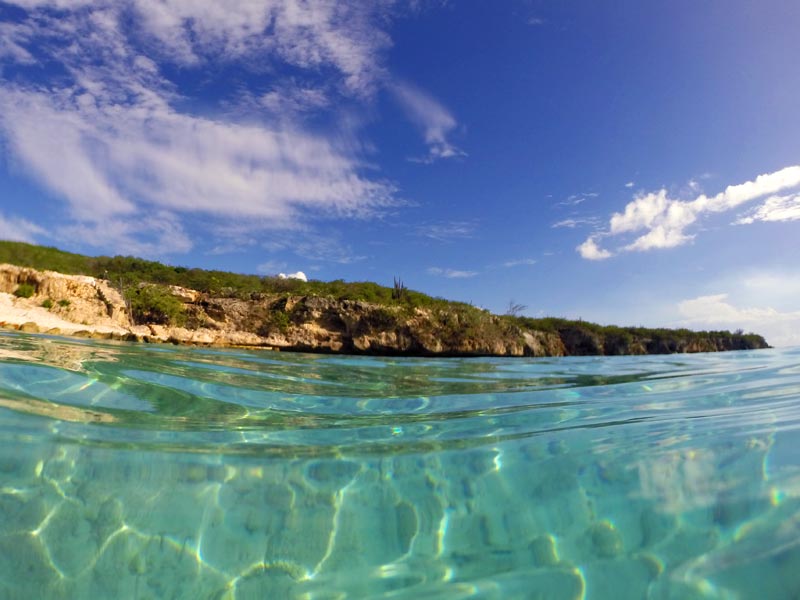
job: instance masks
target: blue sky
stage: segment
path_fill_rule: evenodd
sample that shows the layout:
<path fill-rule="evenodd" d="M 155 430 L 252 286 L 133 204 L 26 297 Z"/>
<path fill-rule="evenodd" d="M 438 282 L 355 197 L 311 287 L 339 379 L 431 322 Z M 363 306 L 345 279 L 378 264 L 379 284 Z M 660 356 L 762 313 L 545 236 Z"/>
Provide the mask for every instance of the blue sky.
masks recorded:
<path fill-rule="evenodd" d="M 414 289 L 503 312 L 511 301 L 525 305 L 530 316 L 555 315 L 617 324 L 755 329 L 775 345 L 800 344 L 800 79 L 795 62 L 800 53 L 800 4 L 793 1 L 562 2 L 265 0 L 222 3 L 210 0 L 20 0 L 0 4 L 0 238 L 31 241 L 89 254 L 134 254 L 175 264 L 269 274 L 300 271 L 315 279 L 374 280 L 389 285 L 396 275 Z"/>

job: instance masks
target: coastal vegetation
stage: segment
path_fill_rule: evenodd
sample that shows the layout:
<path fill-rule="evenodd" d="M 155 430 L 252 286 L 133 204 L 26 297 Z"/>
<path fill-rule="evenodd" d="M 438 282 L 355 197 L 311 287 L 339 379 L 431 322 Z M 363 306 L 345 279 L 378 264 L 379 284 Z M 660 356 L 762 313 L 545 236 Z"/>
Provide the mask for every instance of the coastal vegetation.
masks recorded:
<path fill-rule="evenodd" d="M 371 282 L 306 281 L 166 265 L 133 257 L 91 257 L 18 242 L 0 242 L 0 263 L 76 275 L 85 275 L 108 281 L 123 297 L 126 311 L 134 325 L 152 325 L 193 330 L 226 327 L 252 334 L 286 348 L 327 351 L 460 355 L 479 354 L 584 355 L 659 354 L 768 347 L 761 335 L 740 331 L 700 331 L 608 325 L 553 317 L 533 318 L 520 315 L 525 306 L 510 301 L 506 315 L 496 315 L 467 303 L 444 300 L 408 288 L 398 277 L 390 287 Z M 18 282 L 14 294 L 29 299 L 37 293 L 35 280 Z M 69 298 L 48 298 L 40 305 L 71 311 Z M 310 329 L 318 332 L 315 339 L 308 338 Z M 107 303 L 108 314 L 115 312 Z"/>
<path fill-rule="evenodd" d="M 437 298 L 407 288 L 401 280 L 395 279 L 392 288 L 371 282 L 347 282 L 343 280 L 329 281 L 286 279 L 275 276 L 262 276 L 168 265 L 131 256 L 93 257 L 71 253 L 54 248 L 18 242 L 0 241 L 0 262 L 42 270 L 50 270 L 66 274 L 85 275 L 105 279 L 121 289 L 130 290 L 149 284 L 183 287 L 215 296 L 243 299 L 249 299 L 255 294 L 277 294 L 297 296 L 316 296 L 367 302 L 374 304 L 411 308 L 422 307 L 456 307 L 468 310 L 470 305 Z M 147 299 L 156 297 L 149 291 L 138 300 L 140 308 Z"/>
<path fill-rule="evenodd" d="M 35 292 L 35 288 L 32 284 L 28 283 L 21 283 L 17 288 L 14 293 L 17 297 L 24 298 L 29 298 L 33 296 Z"/>
<path fill-rule="evenodd" d="M 142 284 L 140 285 L 129 285 L 124 291 L 123 295 L 127 301 L 132 320 L 136 323 L 152 323 L 161 325 L 182 326 L 186 324 L 187 315 L 184 307 L 180 300 L 168 292 L 168 288 L 154 284 Z"/>

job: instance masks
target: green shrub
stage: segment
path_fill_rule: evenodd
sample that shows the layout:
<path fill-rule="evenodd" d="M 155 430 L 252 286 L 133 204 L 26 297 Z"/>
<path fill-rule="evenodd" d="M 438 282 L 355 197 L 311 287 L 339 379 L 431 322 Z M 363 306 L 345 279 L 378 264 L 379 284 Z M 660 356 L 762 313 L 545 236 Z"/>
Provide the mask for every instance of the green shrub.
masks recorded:
<path fill-rule="evenodd" d="M 137 323 L 149 323 L 165 325 L 181 326 L 185 324 L 187 317 L 184 305 L 165 288 L 157 285 L 143 285 L 141 286 L 133 286 L 127 289 L 125 294 L 129 303 L 132 319 Z"/>
<path fill-rule="evenodd" d="M 22 298 L 30 298 L 35 294 L 36 290 L 35 286 L 29 283 L 20 283 L 14 293 L 15 296 Z"/>
<path fill-rule="evenodd" d="M 283 310 L 278 309 L 276 310 L 272 310 L 257 329 L 256 333 L 261 336 L 266 337 L 277 332 L 286 333 L 290 325 L 290 317 L 288 313 Z"/>
<path fill-rule="evenodd" d="M 49 310 L 53 307 L 53 302 L 49 297 L 42 302 L 41 306 Z"/>
<path fill-rule="evenodd" d="M 70 300 L 66 299 L 62 299 L 58 301 L 58 305 L 63 308 L 67 307 L 71 304 Z"/>

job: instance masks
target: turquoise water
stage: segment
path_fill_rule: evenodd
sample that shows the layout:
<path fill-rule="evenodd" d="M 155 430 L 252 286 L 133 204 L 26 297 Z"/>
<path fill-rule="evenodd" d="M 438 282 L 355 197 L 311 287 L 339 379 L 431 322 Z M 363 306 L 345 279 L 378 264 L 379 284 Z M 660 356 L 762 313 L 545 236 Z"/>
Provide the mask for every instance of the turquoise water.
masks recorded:
<path fill-rule="evenodd" d="M 120 344 L 0 332 L 0 598 L 300 598 L 304 599 L 403 598 L 591 599 L 794 598 L 800 590 L 800 349 L 676 356 L 539 359 L 384 359 Z"/>

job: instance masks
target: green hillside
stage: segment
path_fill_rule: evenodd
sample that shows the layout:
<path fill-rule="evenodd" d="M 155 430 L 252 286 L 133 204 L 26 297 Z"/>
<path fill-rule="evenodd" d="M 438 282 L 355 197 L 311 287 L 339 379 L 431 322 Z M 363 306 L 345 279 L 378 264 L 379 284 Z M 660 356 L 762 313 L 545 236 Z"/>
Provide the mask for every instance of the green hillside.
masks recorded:
<path fill-rule="evenodd" d="M 400 313 L 412 315 L 415 308 L 429 308 L 439 334 L 462 337 L 480 333 L 480 337 L 508 335 L 510 331 L 540 331 L 557 333 L 571 355 L 580 355 L 677 352 L 698 341 L 723 349 L 743 349 L 768 347 L 762 336 L 740 331 L 693 331 L 686 329 L 623 327 L 551 317 L 535 318 L 507 315 L 498 317 L 469 304 L 437 298 L 407 288 L 397 280 L 391 288 L 371 282 L 321 281 L 305 281 L 167 265 L 130 256 L 92 257 L 65 252 L 57 249 L 18 242 L 0 241 L 0 263 L 107 279 L 127 297 L 133 314 L 144 321 L 182 325 L 187 321 L 183 309 L 162 286 L 175 285 L 196 290 L 215 298 L 236 298 L 242 300 L 257 300 L 264 295 L 319 297 L 340 301 L 352 300 L 405 309 Z"/>

